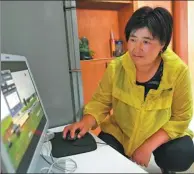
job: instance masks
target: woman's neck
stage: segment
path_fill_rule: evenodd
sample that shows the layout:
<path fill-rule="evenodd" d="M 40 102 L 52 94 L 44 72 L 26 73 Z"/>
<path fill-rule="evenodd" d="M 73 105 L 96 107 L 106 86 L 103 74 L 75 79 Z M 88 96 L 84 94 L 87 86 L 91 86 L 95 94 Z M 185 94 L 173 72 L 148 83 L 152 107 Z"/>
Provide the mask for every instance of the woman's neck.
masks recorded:
<path fill-rule="evenodd" d="M 161 61 L 161 58 L 158 58 L 157 60 L 150 64 L 138 66 L 136 66 L 136 80 L 139 82 L 146 82 L 152 78 L 158 69 L 159 66 Z"/>
<path fill-rule="evenodd" d="M 136 71 L 140 72 L 141 73 L 147 73 L 151 71 L 153 71 L 153 70 L 158 68 L 161 61 L 161 58 L 157 58 L 155 61 L 149 64 L 145 65 L 136 65 Z"/>

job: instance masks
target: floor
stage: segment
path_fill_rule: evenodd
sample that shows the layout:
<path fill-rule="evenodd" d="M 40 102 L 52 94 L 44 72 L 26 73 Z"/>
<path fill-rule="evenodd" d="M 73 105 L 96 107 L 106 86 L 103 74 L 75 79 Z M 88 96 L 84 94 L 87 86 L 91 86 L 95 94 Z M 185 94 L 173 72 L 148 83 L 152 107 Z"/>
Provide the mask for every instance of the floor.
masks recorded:
<path fill-rule="evenodd" d="M 145 170 L 149 173 L 161 173 L 161 170 L 160 169 L 156 164 L 154 160 L 154 157 L 152 156 L 150 163 L 148 167 L 149 168 L 144 168 L 144 170 Z M 194 163 L 190 168 L 189 170 L 182 172 L 176 172 L 179 173 L 194 173 Z"/>

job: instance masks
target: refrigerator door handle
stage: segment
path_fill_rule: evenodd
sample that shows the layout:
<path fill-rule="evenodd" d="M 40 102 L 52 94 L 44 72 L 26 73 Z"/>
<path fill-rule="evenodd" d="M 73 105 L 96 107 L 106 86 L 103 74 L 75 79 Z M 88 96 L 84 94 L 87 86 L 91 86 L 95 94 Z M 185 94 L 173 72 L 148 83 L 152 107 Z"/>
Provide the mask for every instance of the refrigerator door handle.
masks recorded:
<path fill-rule="evenodd" d="M 75 72 L 81 72 L 81 69 L 70 69 L 69 71 L 70 73 Z"/>

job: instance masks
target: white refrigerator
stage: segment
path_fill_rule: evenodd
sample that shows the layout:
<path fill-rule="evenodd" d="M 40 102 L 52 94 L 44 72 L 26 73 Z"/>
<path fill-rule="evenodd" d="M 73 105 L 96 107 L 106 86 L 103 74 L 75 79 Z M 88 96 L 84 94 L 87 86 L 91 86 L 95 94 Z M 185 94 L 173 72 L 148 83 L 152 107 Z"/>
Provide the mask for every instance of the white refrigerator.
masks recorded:
<path fill-rule="evenodd" d="M 38 89 L 47 113 L 49 118 L 50 128 L 71 123 L 80 119 L 82 115 L 76 115 L 83 104 L 83 100 L 81 76 L 80 66 L 78 34 L 77 27 L 76 6 L 76 2 L 71 0 L 72 1 L 1 1 L 1 53 L 22 55 L 27 58 Z"/>

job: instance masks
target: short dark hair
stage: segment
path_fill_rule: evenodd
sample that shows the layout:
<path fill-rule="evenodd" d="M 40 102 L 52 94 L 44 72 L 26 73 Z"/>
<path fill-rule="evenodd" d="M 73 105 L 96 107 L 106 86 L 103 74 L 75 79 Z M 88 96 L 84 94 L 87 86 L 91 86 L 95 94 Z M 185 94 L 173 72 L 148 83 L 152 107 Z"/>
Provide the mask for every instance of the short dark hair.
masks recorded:
<path fill-rule="evenodd" d="M 133 31 L 142 28 L 147 27 L 152 34 L 153 37 L 159 39 L 160 43 L 165 45 L 162 51 L 165 51 L 169 44 L 171 39 L 173 27 L 173 20 L 172 16 L 168 10 L 164 8 L 160 7 L 153 8 L 146 6 L 141 8 L 140 8 L 133 13 L 133 14 L 127 23 L 125 29 L 125 33 L 126 41 L 128 41 L 131 33 Z"/>

